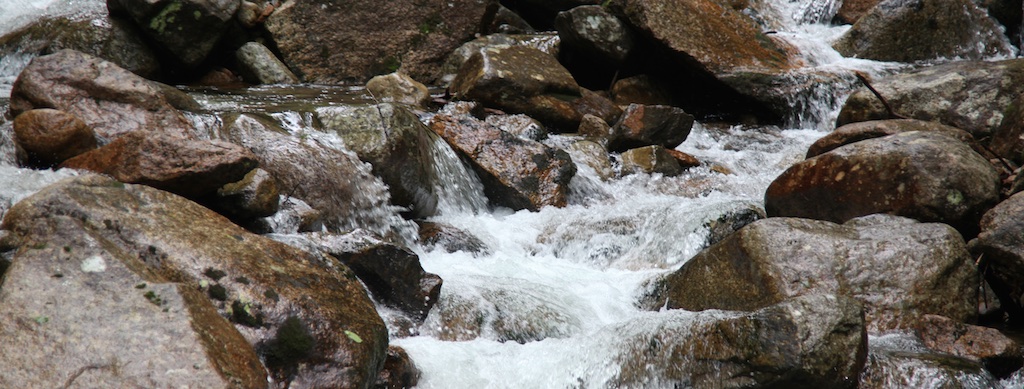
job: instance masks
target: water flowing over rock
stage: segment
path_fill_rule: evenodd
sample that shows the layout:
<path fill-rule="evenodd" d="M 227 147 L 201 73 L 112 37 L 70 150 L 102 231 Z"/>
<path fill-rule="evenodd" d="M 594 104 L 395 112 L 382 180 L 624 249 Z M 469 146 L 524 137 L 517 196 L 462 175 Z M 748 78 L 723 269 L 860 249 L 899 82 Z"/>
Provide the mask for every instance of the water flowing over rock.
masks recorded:
<path fill-rule="evenodd" d="M 64 49 L 76 50 L 112 62 L 125 69 L 141 76 L 149 78 L 154 77 L 159 73 L 161 66 L 156 56 L 129 22 L 109 17 L 105 12 L 84 18 L 72 17 L 59 17 L 45 18 L 0 37 L 0 56 L 33 56 L 51 54 Z"/>
<path fill-rule="evenodd" d="M 1006 109 L 1024 90 L 1024 60 L 1015 59 L 993 62 L 962 61 L 932 66 L 873 81 L 872 85 L 886 98 L 897 114 L 914 119 L 938 122 L 968 131 L 978 140 L 988 138 L 1004 119 Z M 888 119 L 887 110 L 867 88 L 860 88 L 847 99 L 837 119 L 837 126 L 860 121 Z"/>
<path fill-rule="evenodd" d="M 434 173 L 434 160 L 431 151 L 437 135 L 420 122 L 418 116 L 405 107 L 391 103 L 369 106 L 326 107 L 317 109 L 317 115 L 325 130 L 336 132 L 347 149 L 357 154 L 360 159 L 371 164 L 374 172 L 390 187 L 392 202 L 397 205 L 410 208 L 417 217 L 429 217 L 437 212 L 438 196 L 434 189 L 437 178 Z"/>
<path fill-rule="evenodd" d="M 228 317 L 261 356 L 275 379 L 275 387 L 296 386 L 315 388 L 342 387 L 364 387 L 373 382 L 384 361 L 388 332 L 362 287 L 348 268 L 337 262 L 323 262 L 314 255 L 248 232 L 209 210 L 175 195 L 143 186 L 122 184 L 107 178 L 91 175 L 63 181 L 18 203 L 5 217 L 3 227 L 21 237 L 31 238 L 37 234 L 47 234 L 47 226 L 67 226 L 88 235 L 100 247 L 131 259 L 129 267 L 150 277 L 160 277 L 183 285 L 186 290 L 205 292 L 221 316 Z M 126 285 L 127 293 L 146 293 Z M 34 241 L 46 242 L 45 235 L 39 235 Z M 92 262 L 93 270 L 103 267 Z"/>
<path fill-rule="evenodd" d="M 298 77 L 265 46 L 257 42 L 248 42 L 240 47 L 235 54 L 239 64 L 239 68 L 243 76 L 250 81 L 261 84 L 295 84 L 299 82 Z"/>
<path fill-rule="evenodd" d="M 899 334 L 892 334 L 879 337 L 871 337 L 869 341 L 867 362 L 860 378 L 859 389 L 875 389 L 923 387 L 942 388 L 991 388 L 998 387 L 992 375 L 985 371 L 980 363 L 930 350 L 913 337 Z"/>
<path fill-rule="evenodd" d="M 536 49 L 520 46 L 489 46 L 481 49 L 462 65 L 450 88 L 453 94 L 460 99 L 471 100 L 512 113 L 524 113 L 541 121 L 569 131 L 577 128 L 582 115 L 570 104 L 581 97 L 580 88 L 567 69 L 561 66 L 555 58 Z"/>
<path fill-rule="evenodd" d="M 50 109 L 33 109 L 20 114 L 14 121 L 13 128 L 16 143 L 27 154 L 25 164 L 30 166 L 49 167 L 57 165 L 70 158 L 96 148 L 97 145 L 94 132 L 83 122 L 77 118 L 62 111 Z"/>
<path fill-rule="evenodd" d="M 680 313 L 665 312 L 661 315 L 677 315 L 660 321 L 657 326 L 640 326 L 641 332 L 623 327 L 611 335 L 616 342 L 630 344 L 620 354 L 612 357 L 610 361 L 619 362 L 618 373 L 610 383 L 614 387 L 702 387 L 729 388 L 764 387 L 810 387 L 855 388 L 867 353 L 867 340 L 863 311 L 859 303 L 850 298 L 831 295 L 810 295 L 787 300 L 750 313 L 722 312 Z"/>
<path fill-rule="evenodd" d="M 1001 26 L 973 1 L 967 0 L 883 0 L 866 14 L 842 37 L 833 46 L 845 56 L 888 61 L 910 62 L 943 58 L 959 58 L 971 60 L 980 60 L 995 57 L 1014 57 L 1015 50 L 1003 34 Z"/>
<path fill-rule="evenodd" d="M 404 74 L 396 72 L 371 78 L 366 85 L 366 89 L 374 98 L 384 102 L 392 102 L 409 105 L 416 107 L 426 107 L 431 101 L 430 93 L 425 85 Z"/>
<path fill-rule="evenodd" d="M 95 131 L 101 144 L 105 144 L 120 135 L 134 131 L 150 131 L 187 136 L 193 136 L 195 131 L 192 125 L 172 104 L 172 100 L 183 97 L 170 95 L 177 91 L 173 88 L 167 89 L 119 67 L 112 63 L 74 50 L 62 50 L 53 54 L 36 58 L 23 71 L 15 82 L 11 94 L 10 113 L 15 116 L 30 109 L 49 108 L 59 109 L 79 118 Z"/>
<path fill-rule="evenodd" d="M 811 158 L 845 145 L 854 143 L 864 140 L 878 138 L 899 133 L 918 131 L 933 132 L 949 136 L 969 145 L 976 151 L 983 151 L 976 143 L 974 137 L 966 131 L 939 123 L 910 119 L 894 119 L 892 120 L 876 120 L 846 124 L 836 129 L 827 135 L 814 142 L 808 149 L 806 157 Z"/>
<path fill-rule="evenodd" d="M 634 44 L 632 34 L 620 20 L 605 11 L 603 7 L 594 5 L 577 7 L 567 11 L 560 12 L 555 20 L 555 26 L 566 49 L 574 50 L 602 62 L 607 61 L 613 64 L 621 64 L 629 54 Z"/>
<path fill-rule="evenodd" d="M 108 175 L 121 182 L 147 185 L 193 199 L 197 199 L 215 194 L 219 188 L 242 179 L 248 173 L 257 167 L 256 157 L 243 147 L 223 141 L 199 141 L 166 134 L 147 132 L 133 132 L 121 136 L 103 147 L 77 156 L 64 162 L 60 167 L 87 170 Z"/>
<path fill-rule="evenodd" d="M 620 151 L 630 148 L 651 145 L 660 145 L 670 149 L 674 148 L 687 139 L 695 119 L 680 108 L 668 106 L 649 106 L 634 104 L 630 104 L 625 110 L 619 121 L 614 124 L 611 129 L 611 134 L 608 140 L 608 149 L 614 151 Z"/>
<path fill-rule="evenodd" d="M 765 194 L 765 207 L 769 216 L 790 216 L 842 222 L 855 217 L 877 213 L 889 213 L 927 221 L 943 222 L 952 225 L 968 238 L 976 235 L 981 215 L 998 202 L 1000 186 L 999 175 L 989 162 L 961 141 L 940 134 L 927 132 L 908 132 L 856 142 L 793 165 L 772 182 Z"/>
<path fill-rule="evenodd" d="M 6 223 L 5 227 L 19 230 L 20 247 L 5 271 L 0 296 L 0 357 L 5 369 L 0 375 L 0 387 L 166 387 L 245 388 L 267 387 L 267 375 L 257 355 L 243 336 L 191 285 L 174 283 L 146 266 L 132 252 L 110 245 L 105 234 L 83 228 L 73 217 L 50 214 Z M 11 213 L 12 220 L 22 217 L 23 206 Z"/>
<path fill-rule="evenodd" d="M 271 118 L 253 114 L 227 115 L 224 121 L 224 127 L 218 137 L 248 148 L 259 160 L 260 167 L 268 171 L 280 183 L 284 197 L 297 197 L 322 213 L 324 227 L 333 232 L 349 231 L 362 228 L 386 237 L 407 241 L 414 241 L 415 225 L 401 220 L 389 202 L 390 197 L 379 179 L 372 175 L 370 167 L 359 160 L 356 155 L 327 139 L 317 138 L 315 131 L 293 136 L 283 129 Z"/>
<path fill-rule="evenodd" d="M 960 323 L 940 315 L 924 315 L 916 327 L 916 333 L 921 339 L 924 345 L 933 350 L 983 363 L 988 371 L 997 377 L 1004 378 L 1024 366 L 1024 355 L 1019 344 L 996 329 Z"/>
<path fill-rule="evenodd" d="M 440 78 L 440 66 L 450 52 L 479 33 L 496 11 L 498 2 L 491 0 L 455 0 L 443 4 L 406 0 L 383 3 L 371 0 L 314 2 L 289 0 L 283 3 L 266 21 L 266 27 L 288 66 L 299 72 L 304 81 L 315 83 L 334 83 L 346 80 L 366 80 L 373 76 L 399 70 L 423 82 L 432 82 Z"/>
<path fill-rule="evenodd" d="M 1024 228 L 1024 194 L 1018 193 L 996 206 L 986 213 L 981 221 L 981 231 L 976 241 L 972 243 L 972 253 L 982 257 L 982 266 L 986 271 L 986 278 L 994 291 L 999 296 L 1003 306 L 1016 321 L 1024 317 L 1024 268 L 1024 244 L 1021 240 L 1021 232 Z"/>
<path fill-rule="evenodd" d="M 919 223 L 885 214 L 852 220 L 842 226 L 828 222 L 789 218 L 772 218 L 756 221 L 695 256 L 662 282 L 661 289 L 649 303 L 652 307 L 663 306 L 693 310 L 717 309 L 754 310 L 797 296 L 821 293 L 831 293 L 854 297 L 863 302 L 868 330 L 875 333 L 898 328 L 910 328 L 922 314 L 941 314 L 960 321 L 970 320 L 976 315 L 975 291 L 978 274 L 959 234 L 948 226 L 936 223 Z"/>
<path fill-rule="evenodd" d="M 131 19 L 140 30 L 161 45 L 162 49 L 171 53 L 177 61 L 189 68 L 194 68 L 203 62 L 228 28 L 240 4 L 239 0 L 108 0 L 107 5 L 112 15 L 122 15 Z"/>
<path fill-rule="evenodd" d="M 577 170 L 571 159 L 564 151 L 552 149 L 540 143 L 521 139 L 488 125 L 484 122 L 467 115 L 458 116 L 438 115 L 432 119 L 431 129 L 443 138 L 462 155 L 472 161 L 475 170 L 482 180 L 487 198 L 495 204 L 518 210 L 525 209 L 535 211 L 545 206 L 561 207 L 567 205 L 568 185 Z"/>

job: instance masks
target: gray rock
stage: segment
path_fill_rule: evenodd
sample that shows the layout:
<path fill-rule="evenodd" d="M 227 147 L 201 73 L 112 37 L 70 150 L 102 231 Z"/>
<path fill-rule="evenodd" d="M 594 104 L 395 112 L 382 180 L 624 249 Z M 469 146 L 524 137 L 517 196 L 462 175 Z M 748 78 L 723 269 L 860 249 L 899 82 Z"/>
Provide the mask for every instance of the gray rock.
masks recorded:
<path fill-rule="evenodd" d="M 1021 239 L 1024 223 L 1020 217 L 1024 217 L 1024 194 L 1017 193 L 988 211 L 981 220 L 981 231 L 976 241 L 972 242 L 972 253 L 982 259 L 981 265 L 986 271 L 986 278 L 994 291 L 1000 298 L 1003 307 L 1016 319 L 1024 316 L 1024 243 Z"/>
<path fill-rule="evenodd" d="M 593 170 L 601 180 L 607 180 L 615 176 L 615 172 L 612 166 L 610 157 L 604 147 L 595 142 L 583 140 L 575 142 L 565 149 L 572 159 L 578 168 L 586 166 Z"/>
<path fill-rule="evenodd" d="M 960 58 L 968 60 L 980 60 L 996 57 L 1014 57 L 1014 49 L 1002 32 L 1003 28 L 972 0 L 883 0 L 864 15 L 834 44 L 834 48 L 845 56 L 887 61 L 910 62 L 943 58 Z"/>
<path fill-rule="evenodd" d="M 395 72 L 389 74 L 373 77 L 367 82 L 366 87 L 367 91 L 376 99 L 383 102 L 393 102 L 422 108 L 428 106 L 431 101 L 430 93 L 425 85 L 404 74 Z"/>
<path fill-rule="evenodd" d="M 793 165 L 772 182 L 765 194 L 765 207 L 769 216 L 790 216 L 842 222 L 858 216 L 884 212 L 913 218 L 923 221 L 936 221 L 952 225 L 967 237 L 975 237 L 981 215 L 999 201 L 1000 178 L 990 163 L 961 141 L 936 133 L 918 131 L 902 133 L 853 143 Z"/>
<path fill-rule="evenodd" d="M 480 255 L 488 255 L 492 252 L 483 241 L 467 232 L 446 224 L 434 222 L 418 221 L 419 229 L 420 244 L 429 250 L 441 249 L 449 253 L 460 251 L 468 252 L 475 256 Z"/>
<path fill-rule="evenodd" d="M 999 387 L 994 377 L 983 369 L 980 363 L 957 357 L 932 351 L 923 346 L 919 340 L 907 335 L 893 334 L 870 339 L 866 364 L 860 378 L 859 388 L 868 389 L 906 388 L 911 387 L 956 388 L 988 388 Z"/>
<path fill-rule="evenodd" d="M 299 78 L 265 46 L 257 42 L 248 42 L 240 47 L 236 52 L 236 58 L 239 64 L 239 69 L 244 77 L 252 82 L 260 84 L 294 84 L 299 83 Z"/>
<path fill-rule="evenodd" d="M 648 303 L 651 308 L 663 306 L 693 310 L 717 309 L 736 310 L 754 310 L 774 304 L 794 296 L 832 293 L 855 297 L 864 304 L 868 330 L 873 334 L 899 328 L 911 328 L 922 314 L 942 314 L 957 320 L 968 321 L 976 316 L 975 295 L 978 274 L 959 234 L 948 226 L 936 223 L 919 223 L 903 218 L 885 215 L 875 215 L 839 225 L 828 222 L 789 218 L 772 218 L 755 221 L 697 255 L 661 282 L 661 289 Z"/>
<path fill-rule="evenodd" d="M 659 173 L 669 177 L 681 174 L 683 170 L 679 163 L 664 147 L 655 145 L 642 147 L 628 150 L 622 153 L 620 159 L 623 175 L 643 173 L 644 174 L 650 174 Z"/>
<path fill-rule="evenodd" d="M 166 50 L 173 54 L 178 61 L 187 67 L 194 68 L 203 62 L 227 29 L 240 5 L 240 0 L 107 0 L 108 7 L 112 15 L 126 15 L 148 36 L 160 44 Z"/>
<path fill-rule="evenodd" d="M 513 34 L 536 33 L 535 29 L 525 20 L 518 14 L 503 6 L 500 5 L 486 32 L 490 34 L 496 33 Z"/>
<path fill-rule="evenodd" d="M 992 138 L 989 144 L 992 151 L 999 156 L 1013 161 L 1019 163 L 1024 161 L 1024 97 L 1019 96 L 1014 98 L 1011 104 L 1005 109 L 1003 118 L 999 125 L 992 133 Z"/>
<path fill-rule="evenodd" d="M 910 119 L 895 119 L 891 120 L 876 120 L 852 123 L 841 126 L 813 143 L 808 149 L 806 157 L 811 158 L 845 145 L 869 139 L 878 138 L 899 133 L 915 131 L 936 132 L 957 139 L 969 145 L 976 151 L 983 150 L 977 145 L 973 136 L 965 131 L 957 128 L 939 123 Z"/>
<path fill-rule="evenodd" d="M 523 46 L 535 48 L 556 58 L 559 56 L 560 40 L 559 35 L 552 33 L 520 34 L 510 34 L 498 33 L 480 37 L 465 43 L 450 54 L 442 67 L 442 84 L 449 84 L 455 77 L 464 63 L 477 52 L 486 47 L 495 46 Z"/>
<path fill-rule="evenodd" d="M 631 51 L 634 44 L 632 34 L 624 24 L 614 16 L 605 11 L 603 7 L 595 5 L 577 7 L 559 13 L 555 20 L 555 26 L 557 30 L 565 48 L 575 50 L 593 58 L 605 60 L 617 64 L 623 63 Z"/>

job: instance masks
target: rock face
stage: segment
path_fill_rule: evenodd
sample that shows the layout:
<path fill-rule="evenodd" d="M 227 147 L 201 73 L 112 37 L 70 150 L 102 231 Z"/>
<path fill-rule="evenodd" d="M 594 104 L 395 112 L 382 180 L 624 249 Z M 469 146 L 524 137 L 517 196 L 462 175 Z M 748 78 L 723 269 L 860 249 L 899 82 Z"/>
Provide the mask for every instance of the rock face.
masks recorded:
<path fill-rule="evenodd" d="M 832 293 L 855 297 L 864 302 L 868 331 L 881 332 L 898 328 L 910 328 L 922 314 L 942 314 L 962 322 L 975 317 L 975 291 L 978 274 L 959 234 L 948 226 L 936 223 L 925 224 L 894 216 L 877 215 L 838 225 L 828 222 L 789 218 L 772 218 L 755 221 L 695 256 L 664 281 L 662 295 L 652 300 L 654 305 L 691 310 L 719 309 L 734 310 L 753 310 L 774 304 L 794 296 Z"/>
<path fill-rule="evenodd" d="M 811 158 L 845 145 L 869 139 L 878 138 L 899 133 L 915 131 L 933 132 L 951 137 L 972 146 L 976 151 L 980 149 L 976 144 L 974 137 L 966 131 L 939 123 L 910 119 L 895 119 L 893 120 L 876 120 L 852 123 L 839 127 L 832 132 L 816 141 L 810 146 L 806 154 L 806 158 Z"/>
<path fill-rule="evenodd" d="M 404 74 L 396 72 L 371 78 L 366 85 L 366 89 L 377 99 L 384 102 L 392 102 L 409 105 L 416 107 L 425 107 L 430 103 L 431 99 L 430 93 L 425 85 Z"/>
<path fill-rule="evenodd" d="M 879 80 L 873 81 L 872 85 L 886 98 L 898 114 L 915 119 L 938 122 L 968 131 L 977 139 L 984 139 L 990 136 L 1004 119 L 1004 111 L 1024 90 L 1024 60 L 1015 59 L 993 62 L 959 61 L 925 68 Z M 888 118 L 885 108 L 867 88 L 860 88 L 849 97 L 842 109 L 837 120 L 837 126 L 855 122 Z"/>
<path fill-rule="evenodd" d="M 859 303 L 850 298 L 831 295 L 813 295 L 796 298 L 749 313 L 730 312 L 700 313 L 672 311 L 657 313 L 668 318 L 644 317 L 653 324 L 630 322 L 601 337 L 606 342 L 622 343 L 622 351 L 610 358 L 617 363 L 617 374 L 608 382 L 617 387 L 712 387 L 716 388 L 793 387 L 855 388 L 867 354 L 867 340 L 863 312 Z"/>
<path fill-rule="evenodd" d="M 57 165 L 67 159 L 96 148 L 97 144 L 94 132 L 83 122 L 77 118 L 62 111 L 51 109 L 35 109 L 24 112 L 15 119 L 13 126 L 15 141 L 25 152 L 27 159 L 26 164 L 31 166 L 50 167 Z"/>
<path fill-rule="evenodd" d="M 133 132 L 121 136 L 105 146 L 65 161 L 61 166 L 65 168 L 88 170 L 108 175 L 121 182 L 143 184 L 195 199 L 215 194 L 222 186 L 239 181 L 248 173 L 257 167 L 256 157 L 247 150 L 234 144 L 218 141 L 199 141 L 166 134 L 143 132 Z"/>
<path fill-rule="evenodd" d="M 289 68 L 282 62 L 265 46 L 257 42 L 248 42 L 240 47 L 236 53 L 236 58 L 239 64 L 240 71 L 244 77 L 252 82 L 263 84 L 295 84 L 300 81 Z"/>
<path fill-rule="evenodd" d="M 160 44 L 164 50 L 169 52 L 186 67 L 193 68 L 199 65 L 203 61 L 218 42 L 228 27 L 240 5 L 239 0 L 108 0 L 107 4 L 111 14 L 127 16 L 148 36 Z"/>
<path fill-rule="evenodd" d="M 538 142 L 524 140 L 490 126 L 467 115 L 460 116 L 438 115 L 432 120 L 431 129 L 449 143 L 453 148 L 470 161 L 484 185 L 485 193 L 490 201 L 496 204 L 518 210 L 522 209 L 537 210 L 545 206 L 561 207 L 567 205 L 568 185 L 577 170 L 568 154 L 563 151 L 552 149 Z"/>
<path fill-rule="evenodd" d="M 1016 319 L 1020 319 L 1024 313 L 1024 262 L 1024 241 L 1021 237 L 1021 232 L 1024 228 L 1024 194 L 1019 193 L 1012 196 L 987 212 L 981 222 L 981 231 L 976 242 L 972 242 L 972 254 L 979 256 L 984 256 L 982 264 L 986 270 L 986 278 L 1000 299 L 1004 308 Z"/>
<path fill-rule="evenodd" d="M 578 126 L 581 116 L 570 103 L 581 96 L 580 88 L 567 69 L 561 66 L 555 58 L 539 50 L 523 46 L 489 46 L 481 49 L 462 65 L 450 88 L 453 94 L 460 99 L 471 100 L 512 113 L 523 113 L 554 126 L 571 130 Z"/>
<path fill-rule="evenodd" d="M 611 135 L 608 139 L 608 149 L 614 151 L 620 151 L 631 148 L 652 145 L 660 145 L 670 149 L 674 148 L 683 142 L 689 134 L 695 118 L 679 108 L 668 106 L 649 106 L 634 104 L 630 104 L 625 110 L 618 122 L 611 129 Z"/>
<path fill-rule="evenodd" d="M 11 94 L 10 112 L 14 116 L 34 108 L 52 108 L 64 111 L 80 119 L 95 131 L 102 145 L 122 134 L 142 130 L 189 136 L 195 132 L 191 124 L 172 104 L 168 90 L 153 82 L 144 79 L 111 63 L 77 51 L 63 50 L 53 54 L 36 58 L 22 72 L 14 83 Z"/>
<path fill-rule="evenodd" d="M 438 199 L 433 187 L 436 181 L 433 156 L 431 150 L 438 136 L 420 122 L 418 116 L 405 107 L 390 103 L 371 106 L 353 106 L 321 108 L 317 110 L 317 116 L 323 124 L 325 130 L 336 132 L 348 150 L 355 152 L 360 159 L 371 164 L 374 172 L 389 186 L 393 204 L 411 208 L 414 216 L 423 218 L 435 215 Z"/>
<path fill-rule="evenodd" d="M 989 162 L 960 141 L 940 134 L 923 132 L 909 132 L 858 142 L 837 148 L 829 152 L 793 165 L 771 183 L 765 195 L 765 208 L 769 216 L 790 216 L 842 222 L 855 217 L 876 213 L 889 213 L 927 221 L 943 222 L 954 226 L 967 237 L 974 237 L 982 214 L 998 202 L 1000 183 L 998 175 Z"/>
<path fill-rule="evenodd" d="M 69 179 L 46 189 L 16 204 L 5 217 L 3 227 L 27 241 L 46 242 L 45 238 L 54 227 L 66 225 L 87 235 L 105 249 L 131 259 L 129 267 L 154 279 L 163 279 L 183 285 L 180 290 L 204 291 L 222 317 L 229 318 L 249 343 L 254 345 L 277 383 L 316 388 L 368 386 L 375 378 L 383 363 L 387 346 L 387 331 L 365 292 L 352 273 L 342 263 L 324 263 L 314 255 L 245 231 L 215 213 L 175 195 L 143 186 L 122 184 L 107 178 L 89 175 Z M 151 295 L 127 285 L 125 289 L 162 305 L 164 288 L 157 289 Z M 97 270 L 103 262 L 87 259 L 81 263 Z"/>
<path fill-rule="evenodd" d="M 388 73 L 400 70 L 418 80 L 430 83 L 440 78 L 440 66 L 450 52 L 479 33 L 497 10 L 498 2 L 491 0 L 456 0 L 441 6 L 434 3 L 406 0 L 388 2 L 384 4 L 373 0 L 312 2 L 292 0 L 285 2 L 266 20 L 266 27 L 288 66 L 297 71 L 306 82 L 319 83 L 334 83 L 345 80 L 366 80 L 375 75 Z"/>
<path fill-rule="evenodd" d="M 856 22 L 852 28 L 834 44 L 834 48 L 845 56 L 887 61 L 910 62 L 942 58 L 961 58 L 971 60 L 980 60 L 997 56 L 1014 57 L 1014 50 L 1002 31 L 1002 27 L 971 0 L 883 0 Z"/>
<path fill-rule="evenodd" d="M 614 16 L 605 11 L 603 7 L 595 5 L 577 7 L 559 13 L 555 20 L 555 26 L 565 47 L 579 52 L 594 59 L 608 61 L 614 64 L 622 64 L 634 46 L 632 34 L 624 24 Z"/>
<path fill-rule="evenodd" d="M 983 362 L 987 370 L 991 372 L 997 377 L 1005 377 L 1024 366 L 1024 356 L 1020 345 L 996 329 L 971 325 L 960 323 L 938 315 L 924 315 L 916 327 L 916 332 L 926 346 L 933 350 L 978 362 Z"/>

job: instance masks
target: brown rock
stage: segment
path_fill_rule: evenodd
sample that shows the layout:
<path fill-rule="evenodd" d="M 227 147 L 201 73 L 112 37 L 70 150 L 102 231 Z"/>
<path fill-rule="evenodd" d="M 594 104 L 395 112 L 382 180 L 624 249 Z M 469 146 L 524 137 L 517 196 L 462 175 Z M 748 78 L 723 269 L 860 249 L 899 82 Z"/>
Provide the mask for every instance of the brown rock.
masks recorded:
<path fill-rule="evenodd" d="M 882 0 L 845 0 L 842 4 L 835 17 L 834 21 L 843 24 L 854 24 L 870 11 L 874 7 Z"/>
<path fill-rule="evenodd" d="M 950 126 L 939 123 L 910 119 L 895 119 L 891 120 L 876 120 L 846 124 L 836 129 L 832 132 L 813 143 L 807 151 L 806 158 L 811 158 L 842 146 L 864 140 L 882 137 L 899 133 L 914 131 L 922 131 L 939 133 L 959 140 L 970 146 L 981 155 L 984 150 L 975 142 L 974 137 L 966 131 Z"/>
<path fill-rule="evenodd" d="M 631 174 L 642 173 L 649 174 L 658 173 L 668 176 L 675 176 L 680 174 L 682 170 L 678 160 L 663 147 L 655 145 L 631 149 L 626 151 L 621 154 L 622 171 L 624 175 Z"/>
<path fill-rule="evenodd" d="M 36 58 L 22 72 L 12 87 L 10 110 L 13 116 L 35 108 L 55 108 L 66 112 L 80 119 L 95 131 L 102 145 L 116 137 L 129 132 L 143 130 L 188 136 L 196 132 L 191 124 L 170 102 L 164 90 L 155 83 L 142 78 L 109 62 L 73 50 L 63 50 L 53 54 Z"/>
<path fill-rule="evenodd" d="M 396 72 L 371 78 L 366 85 L 366 90 L 371 93 L 374 98 L 384 102 L 394 102 L 419 107 L 425 107 L 430 103 L 431 99 L 430 93 L 425 85 L 404 74 Z"/>
<path fill-rule="evenodd" d="M 926 346 L 933 350 L 984 363 L 987 369 L 997 377 L 1004 378 L 1024 366 L 1024 356 L 1020 345 L 996 329 L 971 325 L 955 321 L 943 316 L 935 315 L 924 315 L 919 321 L 915 329 L 917 334 Z"/>
<path fill-rule="evenodd" d="M 486 244 L 478 238 L 466 232 L 449 225 L 441 223 L 418 221 L 420 241 L 422 246 L 429 249 L 441 249 L 449 253 L 460 251 L 471 253 L 475 255 L 486 254 L 491 253 Z"/>
<path fill-rule="evenodd" d="M 560 39 L 556 33 L 542 33 L 518 34 L 497 33 L 480 37 L 465 43 L 450 54 L 442 67 L 443 76 L 441 82 L 448 85 L 455 77 L 464 63 L 483 48 L 493 46 L 523 46 L 535 48 L 556 58 L 560 56 Z"/>
<path fill-rule="evenodd" d="M 621 79 L 615 82 L 611 90 L 611 94 L 615 103 L 619 105 L 639 104 L 646 105 L 672 105 L 671 93 L 663 85 L 656 82 L 646 75 L 639 75 Z"/>
<path fill-rule="evenodd" d="M 612 135 L 608 141 L 608 148 L 612 151 L 620 151 L 631 148 L 652 145 L 660 145 L 670 149 L 674 148 L 683 142 L 689 134 L 695 118 L 679 108 L 668 106 L 647 106 L 635 104 L 631 104 L 624 112 L 619 121 L 612 126 Z"/>
<path fill-rule="evenodd" d="M 213 201 L 214 207 L 218 212 L 234 219 L 248 221 L 258 218 L 274 215 L 279 210 L 280 200 L 280 190 L 276 181 L 269 173 L 262 169 L 256 168 L 247 173 L 243 179 L 237 182 L 227 184 L 216 190 L 216 197 Z"/>
<path fill-rule="evenodd" d="M 220 141 L 197 141 L 166 134 L 143 132 L 134 132 L 123 135 L 107 145 L 64 162 L 60 167 L 89 170 L 109 175 L 122 182 L 143 184 L 191 198 L 198 198 L 213 194 L 224 185 L 239 181 L 258 165 L 254 155 L 240 146 Z"/>
<path fill-rule="evenodd" d="M 374 385 L 374 389 L 397 389 L 414 388 L 418 383 L 421 373 L 403 348 L 396 346 L 389 346 L 387 352 L 384 367 L 379 374 Z"/>
<path fill-rule="evenodd" d="M 436 115 L 432 121 L 431 129 L 443 138 L 460 154 L 469 159 L 483 182 L 488 199 L 499 205 L 517 209 L 527 209 L 535 211 L 545 206 L 561 207 L 567 205 L 568 185 L 577 169 L 565 151 L 552 149 L 538 142 L 524 140 L 490 126 L 467 115 L 456 117 L 445 115 Z"/>
<path fill-rule="evenodd" d="M 981 264 L 988 282 L 1013 320 L 1024 320 L 1024 244 L 1021 240 L 1021 231 L 1024 231 L 1024 194 L 1017 193 L 988 211 L 981 220 L 981 231 L 976 241 L 972 242 L 972 254 L 982 259 Z"/>
<path fill-rule="evenodd" d="M 671 149 L 665 149 L 669 154 L 679 162 L 681 168 L 685 169 L 693 167 L 697 167 L 701 165 L 701 161 L 694 156 L 677 150 Z"/>
<path fill-rule="evenodd" d="M 94 132 L 85 123 L 73 116 L 62 111 L 50 109 L 33 109 L 18 115 L 13 124 L 15 141 L 27 154 L 27 164 L 40 167 L 49 167 L 57 165 L 67 159 L 96 148 L 97 145 Z"/>
<path fill-rule="evenodd" d="M 997 128 L 993 131 L 991 140 L 989 144 L 992 151 L 999 156 L 1019 163 L 1024 161 L 1024 97 L 1018 96 L 1013 101 L 1005 110 L 1002 120 Z"/>

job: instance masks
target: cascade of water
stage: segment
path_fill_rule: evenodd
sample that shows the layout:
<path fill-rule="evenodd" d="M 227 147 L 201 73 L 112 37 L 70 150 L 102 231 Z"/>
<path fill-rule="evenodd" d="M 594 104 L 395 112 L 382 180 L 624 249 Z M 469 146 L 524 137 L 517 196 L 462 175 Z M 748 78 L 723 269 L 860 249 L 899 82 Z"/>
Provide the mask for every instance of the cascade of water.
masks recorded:
<path fill-rule="evenodd" d="M 438 197 L 438 212 L 442 215 L 465 214 L 478 214 L 487 210 L 487 200 L 483 193 L 483 185 L 473 171 L 441 137 L 432 136 L 430 150 L 434 164 L 435 185 L 434 190 Z"/>

